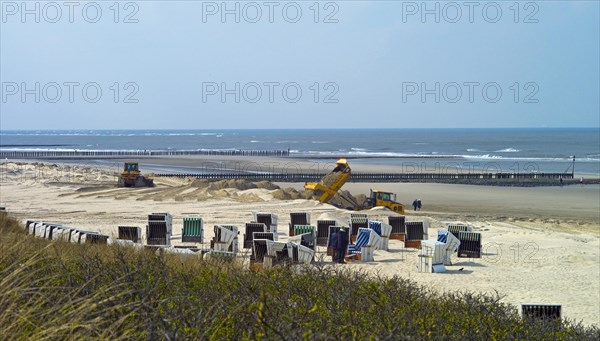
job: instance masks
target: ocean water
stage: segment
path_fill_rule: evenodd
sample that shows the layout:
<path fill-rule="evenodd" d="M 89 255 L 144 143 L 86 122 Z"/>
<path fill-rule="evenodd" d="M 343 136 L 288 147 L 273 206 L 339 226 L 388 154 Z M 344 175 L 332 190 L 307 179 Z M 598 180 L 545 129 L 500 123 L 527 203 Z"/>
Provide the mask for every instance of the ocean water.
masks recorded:
<path fill-rule="evenodd" d="M 82 130 L 48 131 L 0 131 L 0 148 L 4 150 L 183 150 L 272 149 L 289 150 L 292 156 L 304 157 L 325 160 L 341 157 L 352 157 L 354 163 L 401 165 L 405 172 L 436 172 L 454 168 L 466 171 L 482 169 L 492 172 L 501 171 L 534 172 L 572 172 L 572 157 L 576 156 L 575 173 L 600 175 L 600 130 L 592 128 L 566 128 L 561 129 L 346 129 L 332 130 L 326 129 L 304 130 Z"/>

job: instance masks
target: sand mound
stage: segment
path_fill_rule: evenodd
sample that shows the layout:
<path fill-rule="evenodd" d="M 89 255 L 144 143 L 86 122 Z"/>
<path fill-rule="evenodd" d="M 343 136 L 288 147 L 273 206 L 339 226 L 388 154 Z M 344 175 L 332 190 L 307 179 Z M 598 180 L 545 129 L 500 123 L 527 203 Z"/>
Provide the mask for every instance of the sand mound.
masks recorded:
<path fill-rule="evenodd" d="M 257 189 L 258 188 L 270 190 L 275 190 L 280 188 L 280 187 L 268 181 L 258 181 L 260 182 L 256 182 Z"/>

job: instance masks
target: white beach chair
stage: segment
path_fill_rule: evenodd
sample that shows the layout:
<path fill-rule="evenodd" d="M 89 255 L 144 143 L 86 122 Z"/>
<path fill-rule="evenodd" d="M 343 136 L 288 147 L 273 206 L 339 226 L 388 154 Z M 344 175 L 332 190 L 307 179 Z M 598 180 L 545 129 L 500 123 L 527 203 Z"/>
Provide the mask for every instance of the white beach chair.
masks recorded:
<path fill-rule="evenodd" d="M 252 213 L 253 217 L 253 222 L 261 223 L 265 224 L 266 228 L 267 228 L 266 232 L 270 232 L 274 233 L 275 240 L 277 240 L 277 229 L 278 219 L 277 215 L 270 213 L 253 211 Z"/>
<path fill-rule="evenodd" d="M 291 247 L 288 247 L 288 257 L 292 258 L 293 262 L 299 264 L 310 264 L 313 260 L 315 252 L 313 249 L 307 247 L 294 242 L 290 242 Z"/>
<path fill-rule="evenodd" d="M 350 260 L 355 260 L 363 262 L 370 262 L 374 261 L 374 256 L 373 254 L 377 247 L 381 242 L 381 238 L 374 230 L 367 228 L 359 228 L 358 233 L 356 239 L 356 244 L 348 246 L 348 256 L 345 257 Z"/>
<path fill-rule="evenodd" d="M 444 265 L 452 265 L 451 257 L 453 253 L 457 252 L 461 244 L 459 239 L 453 234 L 448 231 L 444 230 L 438 230 L 438 237 L 437 241 L 445 243 L 445 250 Z"/>
<path fill-rule="evenodd" d="M 310 225 L 310 214 L 305 212 L 291 212 L 290 215 L 289 231 L 288 236 L 293 236 L 294 232 L 294 226 L 297 225 Z"/>
<path fill-rule="evenodd" d="M 376 245 L 377 249 L 386 251 L 390 248 L 388 247 L 389 243 L 389 240 L 392 228 L 392 226 L 388 224 L 378 221 L 369 221 L 369 227 L 377 233 L 381 237 L 379 241 L 378 245 Z"/>
<path fill-rule="evenodd" d="M 435 240 L 423 240 L 421 243 L 421 251 L 419 255 L 419 272 L 443 272 L 446 270 L 444 264 L 444 260 L 446 256 L 446 244 Z"/>
<path fill-rule="evenodd" d="M 230 247 L 237 236 L 237 227 L 233 226 L 235 229 L 231 228 L 221 225 L 215 225 L 215 240 L 213 249 L 219 251 L 230 251 Z M 233 251 L 234 253 L 237 252 L 237 246 Z"/>

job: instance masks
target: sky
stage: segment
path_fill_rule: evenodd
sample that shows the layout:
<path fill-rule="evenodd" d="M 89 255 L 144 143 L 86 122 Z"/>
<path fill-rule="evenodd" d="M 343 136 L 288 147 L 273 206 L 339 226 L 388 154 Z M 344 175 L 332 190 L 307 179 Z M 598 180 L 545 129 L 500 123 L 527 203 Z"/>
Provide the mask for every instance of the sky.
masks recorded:
<path fill-rule="evenodd" d="M 138 129 L 297 128 L 425 128 L 600 127 L 600 76 L 599 31 L 600 6 L 598 1 L 493 1 L 452 2 L 444 1 L 216 1 L 97 1 L 93 2 L 1 1 L 0 42 L 0 129 Z"/>

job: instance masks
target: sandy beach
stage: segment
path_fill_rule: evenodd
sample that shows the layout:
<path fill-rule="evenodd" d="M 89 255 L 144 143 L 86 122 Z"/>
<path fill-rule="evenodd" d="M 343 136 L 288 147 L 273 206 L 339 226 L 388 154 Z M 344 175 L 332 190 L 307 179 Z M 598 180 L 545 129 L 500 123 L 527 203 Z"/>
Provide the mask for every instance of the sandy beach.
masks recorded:
<path fill-rule="evenodd" d="M 518 306 L 525 304 L 561 304 L 564 317 L 600 326 L 600 189 L 597 185 L 525 188 L 472 186 L 467 185 L 399 183 L 355 184 L 349 183 L 343 187 L 355 194 L 367 194 L 370 188 L 383 189 L 397 193 L 400 202 L 409 206 L 413 199 L 421 198 L 424 206 L 422 211 L 414 212 L 411 207 L 406 207 L 407 221 L 430 221 L 429 237 L 434 238 L 444 223 L 458 221 L 471 224 L 476 232 L 482 232 L 483 254 L 481 259 L 454 258 L 454 264 L 445 274 L 417 273 L 417 250 L 405 249 L 402 242 L 391 240 L 389 251 L 377 250 L 374 263 L 353 263 L 346 266 L 388 276 L 396 275 L 412 279 L 435 290 L 454 291 L 498 292 L 503 301 Z M 271 212 L 279 216 L 279 240 L 286 240 L 290 212 L 302 211 L 311 213 L 312 220 L 331 218 L 346 224 L 350 212 L 311 200 L 278 200 L 272 197 L 274 190 L 256 188 L 243 190 L 228 188 L 210 189 L 195 187 L 189 179 L 156 178 L 156 188 L 116 188 L 114 173 L 104 170 L 90 170 L 84 167 L 67 167 L 60 165 L 17 165 L 11 162 L 3 164 L 0 182 L 0 205 L 22 220 L 35 219 L 55 222 L 102 232 L 114 236 L 119 225 L 145 226 L 146 215 L 152 211 L 169 212 L 174 215 L 174 245 L 180 242 L 183 215 L 195 213 L 204 218 L 206 244 L 212 237 L 212 224 L 232 224 L 241 226 L 252 219 L 251 211 Z M 384 219 L 393 213 L 380 207 L 366 211 L 372 219 Z M 170 164 L 190 167 L 198 160 L 182 159 L 167 159 Z M 283 187 L 301 188 L 302 184 L 277 184 Z M 317 258 L 324 257 L 324 248 L 319 248 Z M 165 164 L 166 160 L 150 160 L 158 164 Z M 310 165 L 311 161 L 298 161 L 304 166 Z M 352 169 L 370 169 L 366 165 Z M 231 162 L 249 162 L 249 160 L 236 160 Z M 218 162 L 207 158 L 206 162 Z"/>

